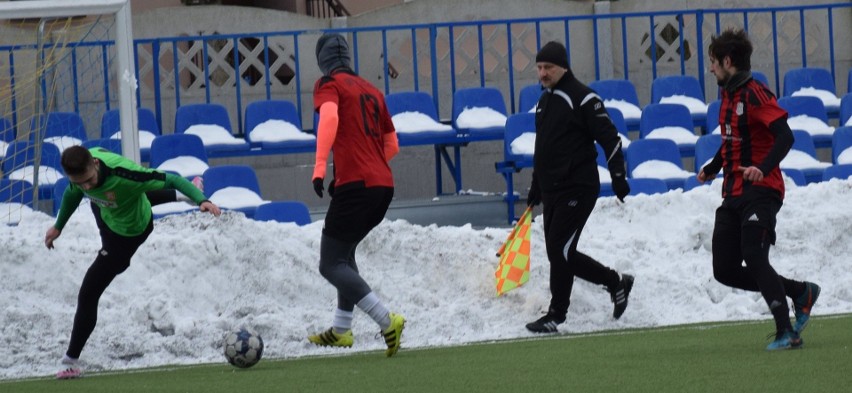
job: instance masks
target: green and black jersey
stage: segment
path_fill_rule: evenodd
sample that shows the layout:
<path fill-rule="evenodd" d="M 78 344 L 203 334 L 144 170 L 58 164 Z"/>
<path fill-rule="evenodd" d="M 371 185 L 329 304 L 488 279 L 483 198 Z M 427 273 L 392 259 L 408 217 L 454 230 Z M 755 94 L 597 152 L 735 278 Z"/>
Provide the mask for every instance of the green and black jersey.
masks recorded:
<path fill-rule="evenodd" d="M 97 147 L 90 149 L 92 156 L 100 161 L 98 172 L 98 183 L 96 187 L 87 191 L 75 184 L 69 184 L 63 196 L 60 210 L 57 215 L 54 227 L 61 231 L 85 195 L 100 208 L 100 215 L 106 225 L 117 234 L 129 237 L 141 234 L 147 226 L 152 216 L 151 205 L 145 194 L 147 191 L 163 189 L 176 189 L 198 204 L 205 200 L 204 194 L 185 178 L 172 174 L 146 168 L 122 156 L 110 152 L 102 148 Z"/>

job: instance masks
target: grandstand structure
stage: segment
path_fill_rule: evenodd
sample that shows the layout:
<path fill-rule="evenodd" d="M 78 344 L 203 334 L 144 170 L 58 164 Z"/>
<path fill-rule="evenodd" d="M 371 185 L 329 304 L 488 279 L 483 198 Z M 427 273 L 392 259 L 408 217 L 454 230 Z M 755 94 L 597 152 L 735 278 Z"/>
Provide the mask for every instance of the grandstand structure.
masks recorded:
<path fill-rule="evenodd" d="M 714 7 L 710 1 L 701 9 L 639 10 L 634 2 L 536 2 L 536 7 L 507 3 L 505 7 L 484 7 L 478 2 L 457 5 L 461 14 L 482 16 L 473 20 L 454 20 L 459 16 L 431 11 L 437 4 L 415 1 L 343 20 L 330 21 L 240 7 L 227 7 L 228 19 L 221 21 L 222 6 L 189 7 L 152 11 L 134 18 L 138 33 L 132 47 L 131 79 L 139 82 L 133 96 L 137 107 L 150 111 L 161 135 L 183 132 L 187 127 L 177 125 L 179 108 L 200 104 L 221 106 L 227 113 L 223 130 L 250 147 L 208 149 L 211 164 L 251 164 L 256 170 L 265 195 L 275 199 L 297 199 L 321 210 L 327 201 L 314 199 L 309 189 L 312 158 L 309 138 L 314 126 L 312 87 L 319 74 L 312 49 L 323 31 L 346 34 L 352 47 L 353 69 L 389 95 L 410 92 L 426 93 L 434 104 L 434 119 L 459 131 L 456 137 L 414 137 L 394 162 L 399 199 L 427 199 L 451 189 L 453 194 L 503 194 L 511 212 L 529 184 L 528 161 L 518 164 L 507 158 L 507 144 L 500 131 L 478 132 L 454 125 L 454 94 L 463 89 L 488 88 L 501 93 L 507 117 L 521 112 L 521 90 L 537 83 L 534 58 L 538 48 L 551 39 L 567 43 L 570 64 L 581 81 L 621 80 L 630 82 L 637 94 L 639 110 L 652 102 L 652 82 L 667 76 L 685 76 L 697 82 L 697 100 L 706 106 L 718 97 L 714 77 L 706 71 L 706 47 L 711 36 L 730 26 L 748 29 L 757 47 L 751 64 L 779 96 L 785 89 L 785 74 L 794 69 L 822 69 L 831 77 L 837 102 L 848 93 L 852 63 L 852 4 L 847 2 L 730 9 Z M 247 108 L 256 103 L 277 100 L 291 103 L 298 118 L 292 122 L 305 135 L 293 134 L 304 141 L 295 149 L 284 136 L 266 149 L 248 139 L 257 122 L 247 122 Z M 101 136 L 102 115 L 122 105 L 114 91 L 115 72 L 101 72 L 114 77 L 107 82 L 84 82 L 80 76 L 73 86 L 93 86 L 104 93 L 97 98 L 70 95 L 60 104 L 81 115 L 88 137 Z M 288 27 L 240 33 L 233 20 L 253 20 L 254 26 L 279 25 L 283 16 Z M 113 41 L 94 39 L 87 43 L 103 53 L 114 53 Z M 710 131 L 703 126 L 711 120 L 693 113 L 695 138 Z M 833 127 L 841 125 L 840 111 L 827 112 Z M 387 25 L 386 20 L 425 20 L 421 23 Z M 684 157 L 685 170 L 694 170 L 693 157 Z M 629 129 L 630 138 L 639 139 L 639 128 Z M 510 13 L 527 16 L 515 19 L 499 18 Z M 0 47 L 0 60 L 13 52 Z M 176 21 L 192 20 L 191 29 Z M 434 182 L 423 177 L 434 169 Z M 13 79 L 5 70 L 0 78 Z M 625 123 L 638 126 L 638 119 Z M 106 61 L 106 71 L 115 67 Z M 88 61 L 86 69 L 98 62 Z"/>

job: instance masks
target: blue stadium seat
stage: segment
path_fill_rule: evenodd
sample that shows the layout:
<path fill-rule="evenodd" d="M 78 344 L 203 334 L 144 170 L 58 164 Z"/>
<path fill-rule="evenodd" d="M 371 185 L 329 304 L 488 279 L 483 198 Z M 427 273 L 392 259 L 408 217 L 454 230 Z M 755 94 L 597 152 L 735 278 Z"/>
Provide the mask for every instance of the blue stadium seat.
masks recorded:
<path fill-rule="evenodd" d="M 77 145 L 81 144 L 88 139 L 87 134 L 83 120 L 81 116 L 74 112 L 52 112 L 45 115 L 37 116 L 31 120 L 31 130 L 35 130 L 40 126 L 43 131 L 41 136 L 43 140 L 56 142 L 60 152 L 72 145 Z M 36 135 L 36 132 L 31 132 L 29 141 L 33 141 Z M 62 137 L 74 139 L 60 142 L 57 138 L 62 138 Z"/>
<path fill-rule="evenodd" d="M 777 100 L 779 106 L 787 111 L 790 118 L 803 115 L 820 120 L 828 126 L 828 118 L 825 107 L 819 98 L 811 96 L 803 96 L 788 96 L 782 97 Z M 812 140 L 817 148 L 830 147 L 831 143 L 832 135 L 828 134 L 815 134 L 811 133 Z M 804 130 L 810 133 L 811 130 Z"/>
<path fill-rule="evenodd" d="M 212 143 L 204 145 L 208 153 L 249 151 L 250 147 L 249 143 L 237 138 L 233 138 L 233 134 L 231 123 L 227 110 L 223 105 L 211 103 L 212 104 L 191 104 L 180 106 L 175 113 L 175 123 L 174 134 L 184 133 L 191 127 L 197 125 L 213 125 L 222 127 L 233 139 L 231 143 Z"/>
<path fill-rule="evenodd" d="M 838 179 L 845 180 L 852 177 L 852 164 L 843 164 L 841 165 L 833 165 L 825 169 L 823 176 L 823 181 L 827 181 L 831 179 Z"/>
<path fill-rule="evenodd" d="M 542 86 L 538 83 L 530 85 L 524 86 L 520 91 L 519 95 L 518 106 L 516 113 L 523 113 L 528 112 L 537 105 L 539 99 L 542 93 Z"/>
<path fill-rule="evenodd" d="M 32 184 L 24 180 L 11 180 L 3 177 L 0 181 L 0 203 L 16 203 L 33 208 L 33 197 Z"/>
<path fill-rule="evenodd" d="M 648 195 L 663 194 L 669 191 L 667 184 L 664 180 L 653 178 L 634 178 L 632 179 L 628 179 L 628 183 L 630 186 L 630 195 L 634 196 L 642 194 Z"/>
<path fill-rule="evenodd" d="M 275 141 L 257 141 L 252 137 L 252 133 L 258 125 L 270 120 L 277 120 L 289 123 L 297 130 L 302 131 L 302 126 L 301 117 L 293 103 L 285 100 L 264 100 L 253 102 L 247 105 L 245 111 L 245 123 L 244 130 L 246 134 L 246 139 L 252 147 L 258 147 L 262 149 L 273 149 L 280 150 L 287 153 L 297 153 L 312 152 L 316 150 L 316 138 L 304 139 L 295 139 Z M 304 133 L 306 135 L 312 134 Z"/>
<path fill-rule="evenodd" d="M 848 149 L 852 148 L 852 126 L 846 126 L 837 128 L 833 136 L 832 145 L 832 163 L 837 164 L 847 164 L 852 163 L 852 151 L 846 153 L 847 155 L 842 163 L 840 160 L 840 155 Z"/>
<path fill-rule="evenodd" d="M 796 68 L 788 70 L 784 75 L 783 82 L 783 96 L 792 96 L 792 94 L 801 89 L 810 87 L 815 89 L 827 91 L 837 96 L 834 80 L 829 70 L 822 68 L 808 67 L 806 68 Z M 830 117 L 836 117 L 838 113 L 839 108 L 826 105 L 826 110 Z"/>
<path fill-rule="evenodd" d="M 623 136 L 623 140 L 628 138 L 628 146 L 629 144 L 629 137 L 627 124 L 622 112 L 618 109 L 613 107 L 614 108 L 606 108 L 606 109 L 611 121 L 620 135 Z M 626 148 L 626 145 L 621 147 Z"/>
<path fill-rule="evenodd" d="M 602 147 L 596 142 L 595 145 L 597 152 L 596 162 L 600 170 L 609 171 L 608 164 L 606 161 L 606 156 L 604 152 Z M 611 180 L 607 181 L 604 177 L 600 179 L 601 185 L 599 196 L 602 197 L 611 196 L 615 194 L 612 189 L 612 185 Z"/>
<path fill-rule="evenodd" d="M 801 130 L 793 130 L 794 138 L 794 143 L 791 149 L 805 153 L 814 159 L 814 161 L 818 161 L 815 146 L 810 134 Z M 821 181 L 823 175 L 824 169 L 827 165 L 823 164 L 823 166 L 817 166 L 806 168 L 794 168 L 802 171 L 806 179 L 808 184 Z"/>
<path fill-rule="evenodd" d="M 667 172 L 644 177 L 651 177 L 664 180 L 669 189 L 682 188 L 685 180 L 690 174 L 683 171 L 682 159 L 677 146 L 673 141 L 666 139 L 640 139 L 632 143 L 629 150 L 625 152 L 627 164 L 628 173 L 631 178 L 636 178 L 635 170 L 639 165 L 648 161 L 655 160 L 671 163 L 684 173 L 674 174 Z"/>
<path fill-rule="evenodd" d="M 97 139 L 91 139 L 87 141 L 83 142 L 82 146 L 88 149 L 95 147 L 100 147 L 117 154 L 122 154 L 121 139 L 101 138 Z"/>
<path fill-rule="evenodd" d="M 33 170 L 25 170 L 28 167 L 34 166 L 36 155 L 36 148 L 35 144 L 29 141 L 16 141 L 9 144 L 2 164 L 3 176 L 10 179 L 23 180 L 33 183 Z M 60 163 L 61 153 L 56 145 L 49 143 L 44 143 L 42 147 L 39 164 L 44 171 L 40 173 L 38 190 L 40 199 L 48 199 L 52 197 L 54 183 L 59 179 L 64 176 Z M 14 174 L 12 173 L 19 170 L 24 170 L 27 174 L 25 177 L 22 173 Z"/>
<path fill-rule="evenodd" d="M 300 226 L 310 224 L 312 221 L 308 207 L 303 203 L 299 201 L 275 201 L 258 206 L 254 216 L 254 220 L 261 221 L 274 221 L 284 223 L 292 222 Z"/>
<path fill-rule="evenodd" d="M 422 92 L 399 92 L 386 95 L 385 99 L 388 110 L 391 117 L 407 112 L 414 112 L 422 114 L 432 119 L 435 123 L 440 124 L 440 121 L 434 101 L 428 93 Z M 415 132 L 397 132 L 397 136 L 399 141 L 400 146 L 447 144 L 459 142 L 457 132 L 453 129 L 436 129 L 434 130 L 427 130 Z"/>
<path fill-rule="evenodd" d="M 713 100 L 708 106 L 705 129 L 703 131 L 704 134 L 709 134 L 713 133 L 715 129 L 719 126 L 719 122 L 721 101 L 719 100 Z"/>
<path fill-rule="evenodd" d="M 710 159 L 711 161 L 721 146 L 721 134 L 708 134 L 699 137 L 695 147 L 695 154 L 694 169 L 697 174 Z"/>
<path fill-rule="evenodd" d="M 844 126 L 848 124 L 852 118 L 852 93 L 848 93 L 841 98 L 840 115 L 840 126 Z"/>
<path fill-rule="evenodd" d="M 506 122 L 506 128 L 504 142 L 504 154 L 505 160 L 515 162 L 515 167 L 527 167 L 532 165 L 533 154 L 516 154 L 512 152 L 511 143 L 517 138 L 526 133 L 536 133 L 535 118 L 535 113 L 519 113 L 509 116 Z"/>
<path fill-rule="evenodd" d="M 699 182 L 696 175 L 692 175 L 685 180 L 683 188 L 684 192 L 689 191 L 695 188 L 703 186 L 707 186 L 711 184 L 711 181 L 707 181 L 703 183 Z"/>
<path fill-rule="evenodd" d="M 767 77 L 764 73 L 757 71 L 753 70 L 751 72 L 752 74 L 752 78 L 762 83 L 766 86 L 772 91 L 772 87 L 769 83 L 769 81 Z"/>
<path fill-rule="evenodd" d="M 685 157 L 694 156 L 695 142 L 698 138 L 694 133 L 694 127 L 691 115 L 685 106 L 677 104 L 649 104 L 643 111 L 640 123 L 640 139 L 647 139 L 648 135 L 656 129 L 663 127 L 680 127 L 684 129 L 684 140 L 677 144 L 681 155 Z M 684 141 L 687 139 L 694 141 L 692 142 Z M 690 137 L 688 132 L 692 132 Z"/>
<path fill-rule="evenodd" d="M 674 75 L 668 76 L 658 77 L 652 81 L 651 88 L 651 103 L 655 104 L 660 103 L 663 98 L 678 95 L 693 98 L 705 104 L 706 102 L 700 83 L 696 77 L 688 75 Z M 706 122 L 706 111 L 703 113 L 691 113 L 694 126 L 704 126 Z"/>
<path fill-rule="evenodd" d="M 16 133 L 14 128 L 9 120 L 4 117 L 0 117 L 0 141 L 5 142 L 13 142 L 16 138 Z"/>
<path fill-rule="evenodd" d="M 137 109 L 137 123 L 140 134 L 140 155 L 141 161 L 150 162 L 150 146 L 146 146 L 144 142 L 145 139 L 162 135 L 160 128 L 153 112 L 147 108 L 141 107 Z M 110 138 L 115 134 L 121 132 L 120 117 L 119 109 L 116 109 L 105 112 L 101 119 L 101 138 Z M 144 132 L 150 133 L 147 135 L 143 135 Z"/>
<path fill-rule="evenodd" d="M 263 203 L 261 199 L 261 193 L 257 177 L 252 167 L 245 165 L 224 165 L 209 168 L 203 173 L 205 195 L 214 203 L 223 209 L 240 211 L 250 218 L 254 215 L 258 206 Z M 239 195 L 229 195 L 225 196 L 215 195 L 217 192 L 231 187 Z M 233 197 L 239 197 L 237 202 Z M 257 198 L 252 196 L 252 192 Z"/>
<path fill-rule="evenodd" d="M 504 140 L 505 122 L 501 125 L 495 125 L 479 128 L 460 127 L 458 123 L 459 117 L 467 108 L 489 108 L 501 115 L 507 116 L 507 112 L 504 99 L 499 89 L 488 87 L 480 87 L 476 88 L 465 88 L 457 90 L 453 95 L 453 102 L 452 119 L 453 127 L 465 138 L 469 141 Z"/>
<path fill-rule="evenodd" d="M 806 186 L 808 183 L 803 171 L 796 169 L 788 168 L 786 169 L 782 169 L 783 174 L 790 178 L 797 186 Z"/>
<path fill-rule="evenodd" d="M 208 161 L 208 157 L 202 141 L 198 136 L 189 134 L 171 134 L 156 137 L 152 143 L 150 167 L 157 169 L 173 172 L 185 177 L 189 178 L 202 175 L 209 166 Z M 182 163 L 166 162 L 173 159 L 183 160 L 187 162 Z M 193 156 L 196 160 L 192 160 Z"/>
<path fill-rule="evenodd" d="M 642 110 L 636 91 L 635 87 L 631 81 L 626 79 L 613 79 L 609 80 L 600 80 L 591 82 L 588 86 L 598 94 L 602 100 L 618 100 L 630 103 Z M 627 129 L 632 130 L 639 129 L 640 118 L 625 118 L 625 124 Z"/>
<path fill-rule="evenodd" d="M 54 186 L 52 198 L 53 202 L 53 215 L 56 216 L 61 206 L 61 202 L 65 191 L 69 185 L 69 181 L 67 177 L 60 178 L 62 179 L 57 180 Z"/>

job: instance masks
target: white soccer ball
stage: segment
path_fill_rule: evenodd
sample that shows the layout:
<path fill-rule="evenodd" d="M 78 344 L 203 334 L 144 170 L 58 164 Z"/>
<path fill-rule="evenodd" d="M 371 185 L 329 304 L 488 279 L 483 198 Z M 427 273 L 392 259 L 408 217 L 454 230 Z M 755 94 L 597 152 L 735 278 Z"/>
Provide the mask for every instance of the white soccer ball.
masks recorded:
<path fill-rule="evenodd" d="M 260 335 L 252 329 L 248 328 L 242 328 L 232 331 L 226 334 L 224 341 L 224 354 L 229 363 L 236 367 L 243 368 L 251 367 L 260 361 L 264 347 L 263 341 Z"/>

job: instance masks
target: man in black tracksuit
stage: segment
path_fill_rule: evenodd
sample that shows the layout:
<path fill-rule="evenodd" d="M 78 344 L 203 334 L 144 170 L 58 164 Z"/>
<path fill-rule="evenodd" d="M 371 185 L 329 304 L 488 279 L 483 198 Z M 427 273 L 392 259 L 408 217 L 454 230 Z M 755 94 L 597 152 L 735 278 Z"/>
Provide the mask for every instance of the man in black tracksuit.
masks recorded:
<path fill-rule="evenodd" d="M 612 179 L 613 189 L 620 202 L 629 192 L 620 139 L 599 96 L 576 79 L 568 66 L 566 48 L 560 43 L 551 41 L 544 45 L 536 56 L 538 75 L 544 89 L 536 108 L 536 135 L 533 178 L 527 205 L 534 206 L 543 202 L 546 249 L 551 266 L 550 276 L 551 302 L 547 314 L 539 319 L 526 325 L 528 330 L 538 333 L 557 332 L 557 325 L 565 321 L 575 276 L 607 288 L 614 304 L 613 318 L 619 318 L 626 308 L 629 294 L 633 284 L 633 276 L 621 275 L 576 249 L 579 237 L 600 193 L 600 182 L 597 166 L 595 140 L 603 147 Z"/>

